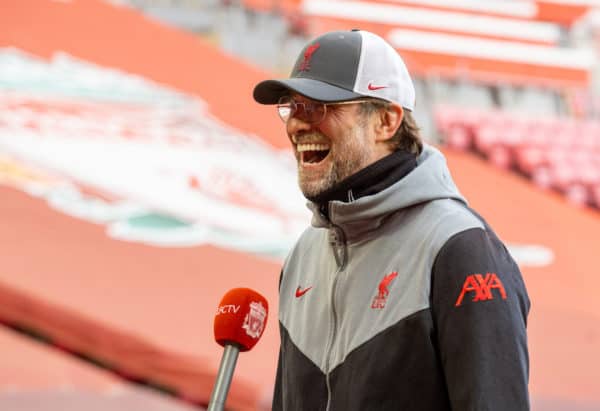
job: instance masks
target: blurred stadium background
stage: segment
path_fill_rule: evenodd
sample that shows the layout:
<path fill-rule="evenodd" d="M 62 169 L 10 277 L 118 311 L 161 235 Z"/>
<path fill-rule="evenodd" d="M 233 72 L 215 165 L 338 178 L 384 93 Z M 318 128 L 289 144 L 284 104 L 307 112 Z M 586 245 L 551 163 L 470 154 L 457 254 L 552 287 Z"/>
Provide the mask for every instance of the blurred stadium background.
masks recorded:
<path fill-rule="evenodd" d="M 258 290 L 269 299 L 272 313 L 265 335 L 254 350 L 240 356 L 228 406 L 233 410 L 269 409 L 277 347 L 277 281 L 283 256 L 309 219 L 296 185 L 294 164 L 274 108 L 255 105 L 250 94 L 255 83 L 272 75 L 286 76 L 304 42 L 322 31 L 360 27 L 381 34 L 403 54 L 417 86 L 416 116 L 428 141 L 442 148 L 462 192 L 496 229 L 521 265 L 533 304 L 529 322 L 532 409 L 538 411 L 600 411 L 600 296 L 600 0 L 378 0 L 346 1 L 290 0 L 1 0 L 0 11 L 0 409 L 12 411 L 138 410 L 186 411 L 206 407 L 222 351 L 212 338 L 212 318 L 221 295 L 230 288 L 244 286 Z"/>

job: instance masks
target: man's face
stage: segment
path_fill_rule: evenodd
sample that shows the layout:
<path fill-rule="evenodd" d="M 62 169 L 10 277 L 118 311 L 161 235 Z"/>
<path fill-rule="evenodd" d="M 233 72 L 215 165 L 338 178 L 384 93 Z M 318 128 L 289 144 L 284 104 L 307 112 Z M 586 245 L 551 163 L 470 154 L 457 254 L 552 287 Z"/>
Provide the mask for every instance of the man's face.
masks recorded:
<path fill-rule="evenodd" d="M 317 124 L 310 124 L 295 116 L 289 119 L 286 124 L 286 130 L 292 144 L 297 161 L 299 186 L 305 197 L 313 197 L 321 193 L 380 158 L 377 154 L 371 121 L 368 116 L 362 114 L 358 103 L 348 105 L 327 105 L 327 113 L 323 120 Z M 310 100 L 298 95 L 292 95 L 297 102 L 310 102 Z"/>

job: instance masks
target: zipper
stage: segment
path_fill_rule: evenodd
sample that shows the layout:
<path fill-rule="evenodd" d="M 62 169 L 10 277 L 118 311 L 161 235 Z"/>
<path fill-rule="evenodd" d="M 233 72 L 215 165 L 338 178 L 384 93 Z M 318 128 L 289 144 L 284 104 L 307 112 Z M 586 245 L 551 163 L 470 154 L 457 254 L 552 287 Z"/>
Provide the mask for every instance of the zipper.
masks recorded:
<path fill-rule="evenodd" d="M 338 226 L 332 224 L 330 231 L 330 244 L 332 245 L 337 267 L 332 283 L 330 299 L 332 319 L 331 323 L 330 334 L 326 348 L 326 364 L 325 362 L 326 374 L 327 400 L 326 411 L 330 411 L 332 392 L 331 394 L 330 371 L 331 357 L 336 336 L 337 326 L 337 314 L 335 304 L 335 296 L 337 283 L 340 275 L 344 270 L 347 262 L 347 255 L 345 235 L 342 229 Z M 342 255 L 340 257 L 340 251 Z"/>
<path fill-rule="evenodd" d="M 330 333 L 330 337 L 326 351 L 326 378 L 327 396 L 327 400 L 326 411 L 330 411 L 331 395 L 330 372 L 331 355 L 333 348 L 333 343 L 335 339 L 336 335 L 337 323 L 337 316 L 335 308 L 335 289 L 337 282 L 338 276 L 341 271 L 341 267 L 338 267 L 333 281 L 331 295 L 331 309 L 332 317 Z"/>

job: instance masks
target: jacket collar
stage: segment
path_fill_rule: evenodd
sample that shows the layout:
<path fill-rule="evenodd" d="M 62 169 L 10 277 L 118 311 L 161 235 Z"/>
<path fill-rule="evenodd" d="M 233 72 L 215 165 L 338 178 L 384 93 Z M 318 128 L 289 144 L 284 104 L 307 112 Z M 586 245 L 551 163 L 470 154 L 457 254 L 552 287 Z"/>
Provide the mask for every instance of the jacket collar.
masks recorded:
<path fill-rule="evenodd" d="M 444 157 L 441 152 L 429 145 L 425 145 L 424 149 L 416 161 L 416 166 L 376 193 L 364 195 L 351 201 L 343 201 L 334 199 L 320 204 L 309 201 L 308 206 L 313 213 L 312 223 L 313 227 L 329 228 L 333 225 L 342 229 L 348 242 L 358 241 L 379 228 L 392 213 L 396 213 L 420 203 L 443 198 L 451 198 L 467 203 L 459 192 L 451 177 Z M 390 155 L 359 172 L 361 173 L 380 162 L 399 161 Z M 395 163 L 397 167 L 402 164 Z"/>

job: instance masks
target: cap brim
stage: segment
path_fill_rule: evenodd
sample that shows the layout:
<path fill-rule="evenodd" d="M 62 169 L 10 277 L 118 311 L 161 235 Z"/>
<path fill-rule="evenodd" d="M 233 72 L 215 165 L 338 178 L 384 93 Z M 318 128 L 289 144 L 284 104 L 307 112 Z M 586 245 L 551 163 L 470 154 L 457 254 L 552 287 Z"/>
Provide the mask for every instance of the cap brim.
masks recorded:
<path fill-rule="evenodd" d="M 254 88 L 253 95 L 254 99 L 259 103 L 264 104 L 276 104 L 282 96 L 288 94 L 292 91 L 311 99 L 326 102 L 338 102 L 351 100 L 362 97 L 362 95 L 321 81 L 308 78 L 289 78 L 291 79 L 271 80 L 266 80 L 261 82 Z"/>

